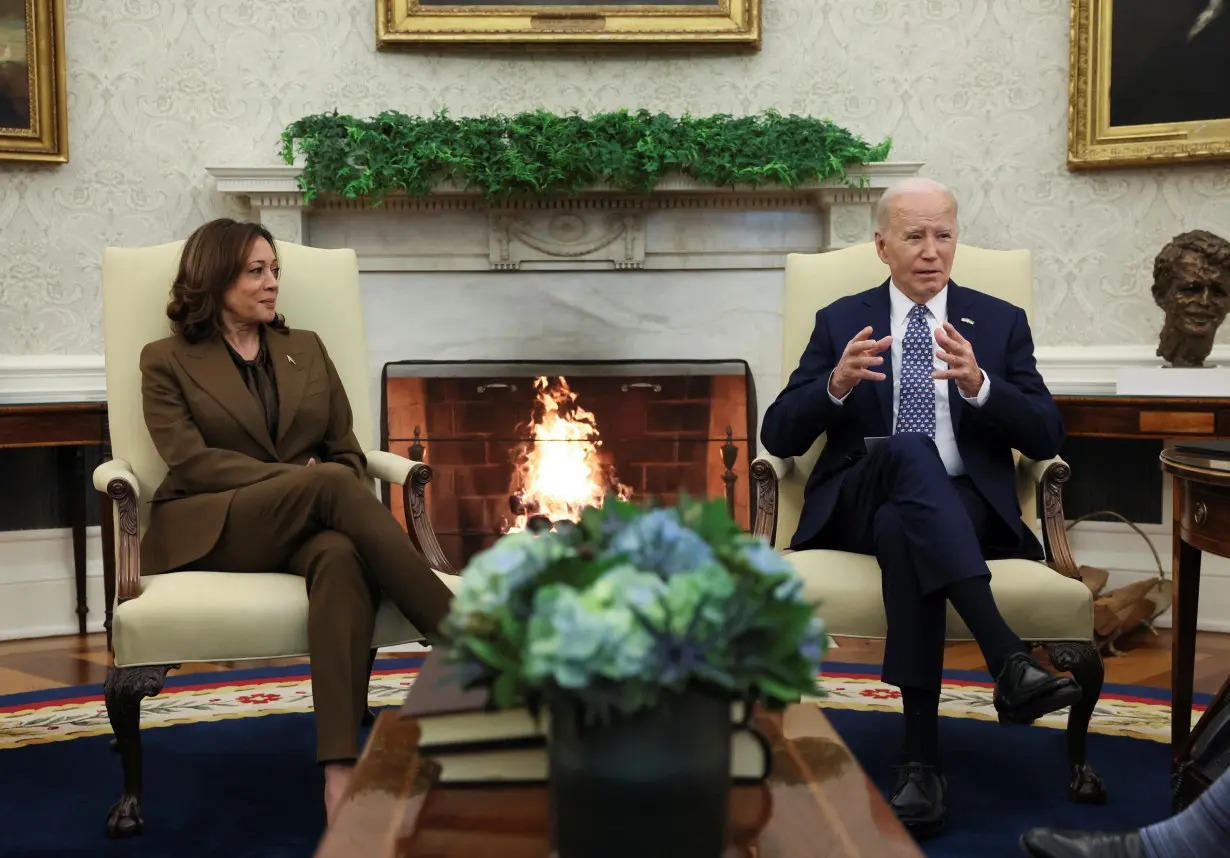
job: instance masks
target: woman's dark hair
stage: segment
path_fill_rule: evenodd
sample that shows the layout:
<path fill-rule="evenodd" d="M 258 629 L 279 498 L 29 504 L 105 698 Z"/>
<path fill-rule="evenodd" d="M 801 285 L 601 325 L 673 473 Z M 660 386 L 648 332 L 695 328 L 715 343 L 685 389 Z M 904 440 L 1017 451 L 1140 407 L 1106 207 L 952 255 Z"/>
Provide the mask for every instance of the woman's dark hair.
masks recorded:
<path fill-rule="evenodd" d="M 221 334 L 222 329 L 221 314 L 224 294 L 229 286 L 243 271 L 252 243 L 262 237 L 278 252 L 270 232 L 261 224 L 221 218 L 209 222 L 196 229 L 187 240 L 182 251 L 177 274 L 171 288 L 171 297 L 166 310 L 174 331 L 190 343 L 200 342 Z M 286 328 L 284 317 L 279 314 L 269 326 L 276 329 Z"/>

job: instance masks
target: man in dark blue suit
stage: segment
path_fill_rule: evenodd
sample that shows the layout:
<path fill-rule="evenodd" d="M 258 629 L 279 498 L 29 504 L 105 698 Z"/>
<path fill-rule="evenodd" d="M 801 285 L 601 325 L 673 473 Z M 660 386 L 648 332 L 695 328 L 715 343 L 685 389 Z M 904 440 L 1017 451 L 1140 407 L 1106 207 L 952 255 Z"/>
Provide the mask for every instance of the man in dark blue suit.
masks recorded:
<path fill-rule="evenodd" d="M 1043 558 L 1041 546 L 1022 520 L 1016 493 L 1013 448 L 1034 460 L 1057 456 L 1064 434 L 1061 418 L 1036 366 L 1028 323 L 1022 309 L 948 280 L 957 245 L 957 203 L 950 190 L 928 179 L 909 179 L 885 191 L 877 209 L 876 247 L 891 273 L 890 280 L 873 289 L 841 299 L 818 311 L 810 342 L 784 390 L 766 412 L 761 435 L 766 451 L 783 458 L 804 454 L 823 433 L 827 440 L 806 488 L 804 505 L 791 550 L 823 548 L 875 555 L 880 563 L 888 628 L 882 679 L 902 689 L 905 718 L 905 759 L 891 803 L 899 818 L 920 838 L 943 829 L 946 785 L 939 766 L 938 717 L 947 600 L 951 602 L 978 642 L 996 682 L 994 700 L 1002 722 L 1026 723 L 1076 702 L 1081 692 L 1074 681 L 1045 671 L 1002 618 L 992 596 L 986 559 L 1004 557 Z"/>

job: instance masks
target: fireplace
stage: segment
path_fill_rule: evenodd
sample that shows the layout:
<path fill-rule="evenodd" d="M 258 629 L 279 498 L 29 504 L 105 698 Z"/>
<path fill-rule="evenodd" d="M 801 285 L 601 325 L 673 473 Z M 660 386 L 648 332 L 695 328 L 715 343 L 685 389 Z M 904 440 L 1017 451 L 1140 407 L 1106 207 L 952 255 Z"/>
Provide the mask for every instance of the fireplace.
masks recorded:
<path fill-rule="evenodd" d="M 510 507 L 514 446 L 529 441 L 526 424 L 535 409 L 534 379 L 564 377 L 601 434 L 600 463 L 637 498 L 669 500 L 683 487 L 697 494 L 722 495 L 731 484 L 737 519 L 747 527 L 748 464 L 756 453 L 754 423 L 761 415 L 751 383 L 774 394 L 782 388 L 783 268 L 789 255 L 839 249 L 872 240 L 875 207 L 884 188 L 919 171 L 921 164 L 897 162 L 850 168 L 844 180 L 786 186 L 710 186 L 682 176 L 667 176 L 647 194 L 627 194 L 596 186 L 565 195 L 499 200 L 445 182 L 425 195 L 393 195 L 374 208 L 368 201 L 327 195 L 307 201 L 299 186 L 300 166 L 210 167 L 218 193 L 234 199 L 283 241 L 353 250 L 360 268 L 369 359 L 379 401 L 373 408 L 384 448 L 430 462 L 434 473 L 421 510 L 413 488 L 411 516 L 428 515 L 442 536 L 450 566 L 463 563 L 515 518 Z M 401 491 L 387 501 L 404 521 Z M 617 237 L 603 245 L 612 218 L 621 226 Z M 728 475 L 723 460 L 727 452 L 735 464 Z"/>
<path fill-rule="evenodd" d="M 577 361 L 399 361 L 385 364 L 381 378 L 381 448 L 430 464 L 434 475 L 427 489 L 427 510 L 445 556 L 456 569 L 505 532 L 574 517 L 586 503 L 599 503 L 607 495 L 671 504 L 681 495 L 726 498 L 740 526 L 748 529 L 751 488 L 747 469 L 755 455 L 756 404 L 750 368 L 743 360 Z M 403 497 L 386 489 L 386 502 L 405 527 Z"/>

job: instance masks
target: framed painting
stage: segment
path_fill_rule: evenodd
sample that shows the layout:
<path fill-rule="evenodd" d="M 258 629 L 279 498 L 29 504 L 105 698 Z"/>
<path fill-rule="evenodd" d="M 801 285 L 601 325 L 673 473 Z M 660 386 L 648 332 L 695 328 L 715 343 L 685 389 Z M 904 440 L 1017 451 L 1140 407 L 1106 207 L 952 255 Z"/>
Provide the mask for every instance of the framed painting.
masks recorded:
<path fill-rule="evenodd" d="M 1230 159 L 1230 3 L 1225 0 L 1072 0 L 1068 164 L 1071 169 L 1148 165 Z"/>
<path fill-rule="evenodd" d="M 759 49 L 761 37 L 761 0 L 641 0 L 632 4 L 605 0 L 468 0 L 377 0 L 377 45 L 383 49 L 430 44 L 499 44 L 522 43 L 588 45 L 631 43 L 730 45 Z"/>
<path fill-rule="evenodd" d="M 67 162 L 68 152 L 62 0 L 0 0 L 0 160 Z"/>

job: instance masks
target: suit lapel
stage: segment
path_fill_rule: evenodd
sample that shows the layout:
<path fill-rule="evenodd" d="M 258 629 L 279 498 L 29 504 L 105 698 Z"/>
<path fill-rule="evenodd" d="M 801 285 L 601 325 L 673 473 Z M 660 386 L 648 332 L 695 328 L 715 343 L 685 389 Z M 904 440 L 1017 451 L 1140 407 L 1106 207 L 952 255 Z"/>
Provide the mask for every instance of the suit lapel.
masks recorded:
<path fill-rule="evenodd" d="M 880 354 L 885 362 L 878 368 L 887 378 L 881 382 L 869 382 L 877 395 L 885 436 L 893 433 L 892 407 L 893 379 L 893 364 L 892 351 L 891 346 Z M 885 280 L 881 287 L 873 292 L 867 300 L 870 310 L 869 324 L 873 327 L 872 339 L 879 340 L 891 333 L 891 303 L 889 295 L 889 281 Z"/>
<path fill-rule="evenodd" d="M 276 457 L 276 451 L 257 402 L 247 387 L 226 346 L 220 337 L 206 341 L 184 346 L 180 352 L 183 358 L 180 362 L 193 381 L 227 411 L 242 428 L 272 456 Z"/>
<path fill-rule="evenodd" d="M 307 379 L 311 355 L 298 346 L 289 334 L 276 331 L 268 331 L 266 338 L 278 388 L 279 410 L 276 444 L 280 446 L 300 407 Z"/>
<path fill-rule="evenodd" d="M 975 327 L 972 323 L 967 291 L 950 280 L 948 287 L 947 317 L 949 323 L 972 345 L 976 359 L 978 352 Z M 953 427 L 954 438 L 959 438 L 960 423 L 965 411 L 969 406 L 957 388 L 955 380 L 948 379 L 950 413 Z"/>

